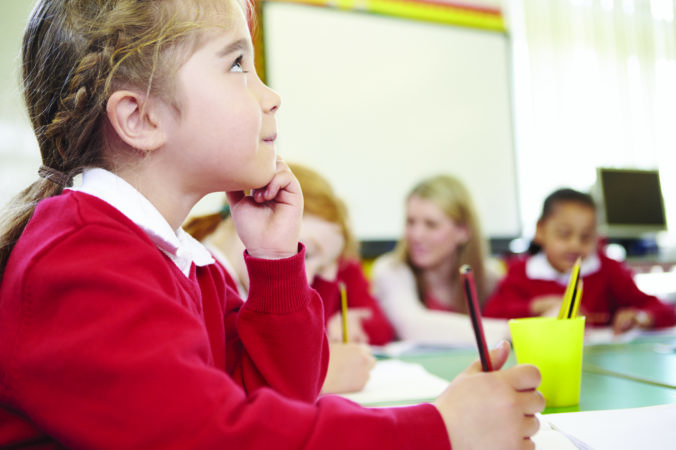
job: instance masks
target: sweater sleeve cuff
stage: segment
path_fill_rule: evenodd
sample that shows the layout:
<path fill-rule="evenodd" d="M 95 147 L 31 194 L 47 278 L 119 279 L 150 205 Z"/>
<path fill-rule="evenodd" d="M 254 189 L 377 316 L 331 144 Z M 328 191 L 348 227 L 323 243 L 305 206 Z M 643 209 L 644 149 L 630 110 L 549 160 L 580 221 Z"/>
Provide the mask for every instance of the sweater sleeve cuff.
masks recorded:
<path fill-rule="evenodd" d="M 258 312 L 278 314 L 291 313 L 306 308 L 312 297 L 312 291 L 308 285 L 305 269 L 305 247 L 299 243 L 298 253 L 288 258 L 273 260 L 263 259 L 252 257 L 245 250 L 244 257 L 248 272 L 250 283 L 247 307 Z"/>
<path fill-rule="evenodd" d="M 652 321 L 652 328 L 661 328 L 670 327 L 676 325 L 676 311 L 673 306 L 669 305 L 659 310 L 647 309 L 642 311 L 646 312 Z"/>
<path fill-rule="evenodd" d="M 440 413 L 431 403 L 426 403 L 408 407 L 392 408 L 401 423 L 406 423 L 406 427 L 397 427 L 400 431 L 394 440 L 396 443 L 396 448 L 418 448 L 430 450 L 451 450 L 451 443 L 449 442 L 448 433 Z M 410 429 L 417 430 L 415 433 L 410 433 Z"/>

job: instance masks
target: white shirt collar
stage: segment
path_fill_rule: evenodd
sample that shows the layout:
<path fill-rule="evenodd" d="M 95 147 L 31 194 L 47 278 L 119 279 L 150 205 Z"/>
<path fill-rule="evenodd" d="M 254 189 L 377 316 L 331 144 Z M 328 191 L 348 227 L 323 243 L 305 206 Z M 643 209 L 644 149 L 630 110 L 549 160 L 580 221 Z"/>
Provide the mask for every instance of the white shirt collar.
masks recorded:
<path fill-rule="evenodd" d="M 543 251 L 529 258 L 526 264 L 526 274 L 529 278 L 534 279 L 555 281 L 566 286 L 570 277 L 570 272 L 561 274 L 548 261 Z M 600 259 L 596 253 L 593 253 L 583 260 L 579 270 L 582 277 L 592 274 L 600 269 Z"/>
<path fill-rule="evenodd" d="M 85 193 L 96 197 L 110 204 L 146 232 L 153 243 L 162 251 L 169 256 L 172 260 L 185 275 L 189 276 L 191 262 L 198 266 L 204 266 L 214 263 L 212 256 L 206 248 L 181 228 L 175 231 L 171 227 L 166 220 L 149 200 L 123 179 L 108 171 L 100 168 L 84 169 L 82 185 L 69 189 Z"/>

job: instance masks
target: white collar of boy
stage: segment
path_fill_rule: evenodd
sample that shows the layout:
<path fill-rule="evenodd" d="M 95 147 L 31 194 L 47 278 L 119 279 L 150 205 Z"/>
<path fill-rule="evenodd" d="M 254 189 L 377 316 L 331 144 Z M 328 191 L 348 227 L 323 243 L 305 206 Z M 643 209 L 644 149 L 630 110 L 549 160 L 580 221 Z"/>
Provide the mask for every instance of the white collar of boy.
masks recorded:
<path fill-rule="evenodd" d="M 81 185 L 70 189 L 94 196 L 110 204 L 142 229 L 156 246 L 170 258 L 187 277 L 192 263 L 198 266 L 204 266 L 214 263 L 214 259 L 206 248 L 181 228 L 174 231 L 168 223 L 151 202 L 126 181 L 109 171 L 99 168 L 88 168 L 83 171 L 83 180 Z"/>
<path fill-rule="evenodd" d="M 526 274 L 530 279 L 534 279 L 554 281 L 566 286 L 571 273 L 560 273 L 550 264 L 543 251 L 529 258 L 526 264 Z M 582 261 L 580 268 L 580 273 L 583 277 L 593 273 L 600 269 L 600 260 L 597 254 L 593 253 Z"/>

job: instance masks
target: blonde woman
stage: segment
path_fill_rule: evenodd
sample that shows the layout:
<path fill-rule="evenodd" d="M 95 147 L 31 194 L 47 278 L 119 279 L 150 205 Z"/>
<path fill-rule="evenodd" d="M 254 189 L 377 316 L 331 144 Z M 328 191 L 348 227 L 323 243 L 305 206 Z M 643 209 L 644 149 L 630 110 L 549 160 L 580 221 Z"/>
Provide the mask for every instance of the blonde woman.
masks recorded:
<path fill-rule="evenodd" d="M 448 175 L 439 175 L 424 180 L 413 188 L 406 199 L 406 223 L 404 235 L 393 252 L 380 256 L 373 267 L 373 284 L 374 294 L 393 325 L 400 339 L 432 344 L 473 345 L 474 339 L 472 327 L 469 320 L 459 272 L 461 265 L 468 264 L 472 267 L 477 285 L 477 291 L 481 306 L 495 287 L 500 277 L 499 268 L 487 262 L 485 244 L 478 218 L 468 191 L 458 179 Z M 495 343 L 508 335 L 506 321 L 485 319 L 484 328 L 489 342 Z"/>

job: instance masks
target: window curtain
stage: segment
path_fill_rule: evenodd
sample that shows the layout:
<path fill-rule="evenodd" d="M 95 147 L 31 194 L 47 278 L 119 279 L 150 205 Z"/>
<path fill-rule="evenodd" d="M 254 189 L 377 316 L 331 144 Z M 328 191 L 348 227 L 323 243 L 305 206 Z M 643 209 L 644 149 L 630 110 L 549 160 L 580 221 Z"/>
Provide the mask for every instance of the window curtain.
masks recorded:
<path fill-rule="evenodd" d="M 515 131 L 520 197 L 525 236 L 532 236 L 544 197 L 558 187 L 567 186 L 582 190 L 589 190 L 596 179 L 596 167 L 659 169 L 669 224 L 676 227 L 676 32 L 673 0 L 509 0 L 507 11 L 513 45 L 514 77 Z"/>

